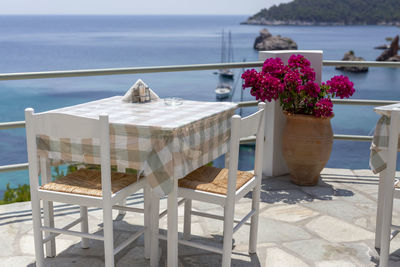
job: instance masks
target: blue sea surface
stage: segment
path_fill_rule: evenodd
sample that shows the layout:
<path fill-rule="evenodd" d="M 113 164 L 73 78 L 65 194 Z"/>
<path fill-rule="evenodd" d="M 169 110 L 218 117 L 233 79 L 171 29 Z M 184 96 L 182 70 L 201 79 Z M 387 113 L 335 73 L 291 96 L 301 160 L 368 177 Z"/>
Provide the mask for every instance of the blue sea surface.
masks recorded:
<path fill-rule="evenodd" d="M 0 73 L 30 72 L 60 70 L 152 66 L 211 63 L 219 62 L 221 57 L 221 31 L 231 31 L 235 61 L 256 61 L 259 53 L 253 49 L 254 40 L 263 26 L 240 25 L 246 16 L 0 16 Z M 88 77 L 6 81 L 0 81 L 0 122 L 24 120 L 24 108 L 33 107 L 37 112 L 122 94 L 140 77 L 162 97 L 178 96 L 187 99 L 210 101 L 215 101 L 214 89 L 219 82 L 218 76 L 212 71 L 191 71 L 185 72 Z M 345 52 L 351 50 L 368 60 L 374 60 L 383 51 L 372 48 L 386 42 L 385 38 L 394 36 L 400 32 L 400 28 L 389 26 L 267 26 L 272 34 L 293 38 L 297 43 L 299 49 L 313 49 L 324 50 L 324 59 L 340 60 Z M 400 100 L 400 69 L 390 68 L 371 68 L 368 73 L 356 74 L 346 73 L 355 84 L 356 92 L 353 99 L 375 99 Z M 335 116 L 332 122 L 335 133 L 367 135 L 371 134 L 378 117 L 373 111 L 373 107 L 341 106 L 336 105 L 334 109 Z M 369 148 L 370 144 L 366 142 L 335 141 L 331 158 L 327 167 L 360 169 L 368 168 Z M 22 163 L 27 161 L 24 129 L 0 130 L 0 165 Z M 16 172 L 0 173 L 0 197 L 8 182 L 12 187 L 29 182 L 26 170 Z M 251 168 L 251 149 L 244 147 L 241 156 L 243 169 Z M 342 73 L 331 67 L 323 67 L 323 80 Z M 242 91 L 238 85 L 232 101 L 240 101 Z M 243 100 L 253 100 L 246 90 L 243 95 Z M 245 109 L 244 115 L 255 109 Z M 236 69 L 236 78 L 241 70 Z"/>

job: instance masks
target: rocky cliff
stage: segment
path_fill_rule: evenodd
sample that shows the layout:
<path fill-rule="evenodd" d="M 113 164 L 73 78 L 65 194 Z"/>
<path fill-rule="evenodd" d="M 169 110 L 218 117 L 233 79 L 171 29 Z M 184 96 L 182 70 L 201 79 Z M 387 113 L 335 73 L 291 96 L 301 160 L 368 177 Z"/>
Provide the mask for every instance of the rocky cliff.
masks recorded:
<path fill-rule="evenodd" d="M 274 36 L 265 28 L 260 31 L 260 36 L 258 36 L 255 40 L 253 48 L 259 51 L 264 50 L 297 50 L 297 45 L 295 41 L 294 42 L 291 38 L 283 37 L 279 35 Z"/>
<path fill-rule="evenodd" d="M 397 35 L 393 40 L 389 48 L 382 52 L 382 54 L 375 60 L 378 61 L 400 61 L 400 56 L 398 55 L 399 45 L 399 35 Z"/>
<path fill-rule="evenodd" d="M 368 67 L 361 67 L 353 66 L 351 67 L 336 67 L 336 69 L 344 71 L 360 73 L 358 72 L 366 72 L 368 71 Z M 349 51 L 345 53 L 342 59 L 344 61 L 365 61 L 365 59 L 361 57 L 356 57 L 353 51 Z"/>

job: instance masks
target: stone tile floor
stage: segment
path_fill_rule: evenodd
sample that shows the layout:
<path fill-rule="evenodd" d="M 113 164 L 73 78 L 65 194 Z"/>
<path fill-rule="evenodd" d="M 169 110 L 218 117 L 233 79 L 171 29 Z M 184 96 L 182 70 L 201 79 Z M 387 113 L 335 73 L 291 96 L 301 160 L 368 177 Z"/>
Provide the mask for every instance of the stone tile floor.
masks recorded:
<path fill-rule="evenodd" d="M 320 183 L 314 187 L 300 187 L 290 183 L 288 176 L 263 179 L 257 254 L 250 257 L 247 253 L 249 226 L 245 224 L 234 236 L 234 248 L 232 266 L 297 266 L 339 267 L 356 266 L 377 266 L 378 255 L 374 247 L 374 239 L 378 178 L 368 170 L 324 169 Z M 0 266 L 35 266 L 30 202 L 0 206 Z M 48 266 L 103 266 L 103 245 L 101 241 L 91 240 L 89 249 L 80 249 L 80 238 L 60 236 L 56 239 L 57 257 L 45 259 Z M 222 222 L 200 217 L 193 217 L 193 239 L 217 246 L 221 245 Z M 180 245 L 179 250 L 180 266 L 220 266 L 221 255 Z M 118 244 L 143 224 L 143 216 L 131 213 L 121 216 L 116 213 L 114 222 L 116 242 Z M 143 257 L 143 237 L 118 254 L 116 258 L 117 266 L 147 266 L 150 262 Z M 79 208 L 69 205 L 57 204 L 56 209 L 56 226 L 61 226 L 79 215 Z M 101 209 L 89 209 L 89 225 L 92 232 L 101 232 Z M 391 242 L 391 266 L 400 266 L 400 237 Z M 194 202 L 193 206 L 195 210 L 223 214 L 220 207 Z M 240 218 L 250 207 L 250 195 L 236 205 L 236 217 Z M 166 241 L 160 241 L 161 253 L 159 266 L 166 266 Z M 128 198 L 128 205 L 142 205 L 142 196 L 140 192 Z M 394 223 L 400 223 L 400 203 L 395 199 Z M 161 228 L 166 229 L 166 216 L 160 222 Z M 166 208 L 166 200 L 161 200 L 161 208 Z M 183 217 L 179 221 L 179 229 L 182 230 Z M 183 214 L 182 206 L 179 215 Z"/>

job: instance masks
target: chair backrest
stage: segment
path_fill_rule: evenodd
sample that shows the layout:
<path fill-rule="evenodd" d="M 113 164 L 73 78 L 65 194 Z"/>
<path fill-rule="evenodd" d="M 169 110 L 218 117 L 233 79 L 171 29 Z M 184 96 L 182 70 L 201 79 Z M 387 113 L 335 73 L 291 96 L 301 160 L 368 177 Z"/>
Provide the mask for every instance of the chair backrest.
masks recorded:
<path fill-rule="evenodd" d="M 54 138 L 96 138 L 100 140 L 100 148 L 101 170 L 102 178 L 103 198 L 106 194 L 111 196 L 110 161 L 110 145 L 109 126 L 108 115 L 100 115 L 98 119 L 93 119 L 57 113 L 41 113 L 35 114 L 33 108 L 27 108 L 25 111 L 26 129 L 27 144 L 29 167 L 29 171 L 31 190 L 39 188 L 37 146 L 36 137 L 39 135 L 45 135 Z M 42 173 L 46 170 L 41 170 Z"/>
<path fill-rule="evenodd" d="M 57 138 L 100 138 L 100 126 L 99 119 L 92 119 L 86 118 L 70 115 L 58 113 L 43 113 L 35 114 L 28 109 L 26 110 L 28 113 L 27 115 L 28 123 L 30 123 L 31 131 L 36 135 L 45 135 Z"/>
<path fill-rule="evenodd" d="M 400 126 L 400 108 L 395 108 L 391 111 L 390 128 L 389 126 L 388 138 L 387 161 L 386 172 L 387 180 L 390 179 L 390 182 L 386 183 L 387 187 L 386 192 L 394 189 L 393 186 L 395 178 L 396 167 L 399 142 Z"/>
<path fill-rule="evenodd" d="M 247 137 L 256 134 L 256 142 L 255 161 L 254 172 L 257 179 L 261 179 L 262 175 L 263 147 L 264 149 L 264 135 L 266 112 L 265 103 L 261 102 L 258 106 L 258 111 L 242 119 L 239 115 L 234 115 L 232 118 L 231 134 L 229 154 L 228 190 L 227 201 L 232 198 L 233 198 L 236 190 L 236 181 L 237 175 L 239 154 L 240 142 L 240 138 Z"/>

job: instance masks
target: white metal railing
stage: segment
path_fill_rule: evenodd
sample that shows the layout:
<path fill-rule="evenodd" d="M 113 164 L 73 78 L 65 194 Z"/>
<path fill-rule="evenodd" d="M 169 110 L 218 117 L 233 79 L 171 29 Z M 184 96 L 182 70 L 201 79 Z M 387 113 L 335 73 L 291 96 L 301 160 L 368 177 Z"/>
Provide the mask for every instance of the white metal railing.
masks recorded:
<path fill-rule="evenodd" d="M 114 75 L 118 75 L 151 73 L 172 72 L 191 71 L 212 70 L 219 69 L 242 68 L 261 67 L 263 62 L 259 61 L 254 62 L 244 62 L 222 63 L 201 64 L 189 65 L 156 66 L 150 67 L 133 67 L 123 68 L 101 69 L 78 70 L 56 71 L 35 72 L 25 73 L 10 73 L 0 74 L 0 80 L 15 80 L 34 79 L 55 78 L 78 77 L 97 76 Z"/>
<path fill-rule="evenodd" d="M 0 123 L 0 130 L 7 129 L 20 128 L 24 128 L 25 126 L 25 121 L 12 121 L 14 122 L 10 122 Z"/>
<path fill-rule="evenodd" d="M 0 74 L 0 80 L 15 80 L 34 79 L 55 78 L 78 77 L 114 75 L 138 74 L 149 73 L 171 72 L 192 71 L 208 70 L 234 68 L 240 68 L 261 67 L 264 63 L 261 61 L 256 61 L 252 62 L 243 62 L 221 63 L 186 65 L 160 66 L 146 67 L 133 67 L 123 68 L 101 69 L 77 70 L 55 71 L 20 73 L 10 73 Z M 323 66 L 349 66 L 372 67 L 385 67 L 400 68 L 400 62 L 387 62 L 365 61 L 345 61 L 323 60 Z"/>
<path fill-rule="evenodd" d="M 37 72 L 21 73 L 10 73 L 0 74 L 0 81 L 11 80 L 40 79 L 53 78 L 79 77 L 113 75 L 120 75 L 144 73 L 176 72 L 185 71 L 195 71 L 234 68 L 242 68 L 261 67 L 264 61 L 256 61 L 254 62 L 214 63 L 210 64 L 182 65 L 164 66 L 140 67 L 101 69 L 78 70 L 56 71 Z M 324 60 L 322 66 L 349 66 L 372 67 L 381 67 L 400 68 L 400 62 L 387 62 L 365 61 L 346 61 Z M 400 102 L 400 101 L 374 100 L 365 100 L 355 99 L 351 100 L 337 99 L 333 99 L 333 103 L 344 105 L 358 105 L 375 106 L 392 104 Z M 335 134 L 334 137 L 337 140 L 362 141 L 371 141 L 373 136 L 351 135 L 343 135 Z M 7 172 L 28 169 L 28 163 L 16 164 L 0 166 L 0 172 Z M 25 127 L 25 121 L 0 122 L 0 130 L 8 129 L 21 128 Z M 240 107 L 249 107 L 257 105 L 257 101 L 246 101 L 238 103 Z M 241 140 L 241 144 L 253 143 L 256 137 L 249 137 Z"/>
<path fill-rule="evenodd" d="M 24 170 L 28 168 L 28 163 L 22 163 L 20 164 L 16 164 L 6 165 L 0 166 L 0 173 L 3 172 L 9 172 L 13 171 Z"/>
<path fill-rule="evenodd" d="M 324 66 L 347 67 L 353 66 L 364 67 L 385 67 L 400 68 L 400 62 L 394 62 L 374 61 L 346 61 L 328 60 L 324 60 L 322 65 Z"/>

